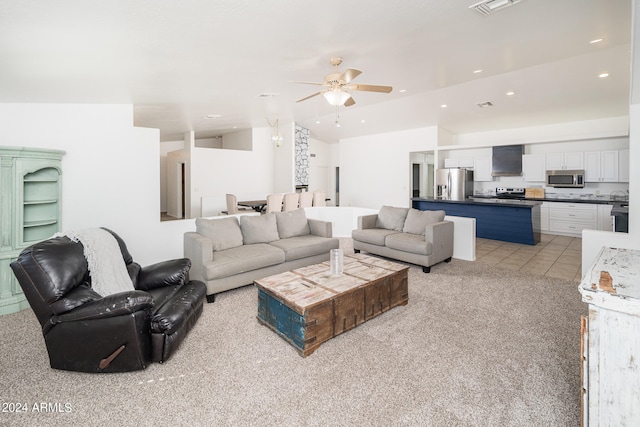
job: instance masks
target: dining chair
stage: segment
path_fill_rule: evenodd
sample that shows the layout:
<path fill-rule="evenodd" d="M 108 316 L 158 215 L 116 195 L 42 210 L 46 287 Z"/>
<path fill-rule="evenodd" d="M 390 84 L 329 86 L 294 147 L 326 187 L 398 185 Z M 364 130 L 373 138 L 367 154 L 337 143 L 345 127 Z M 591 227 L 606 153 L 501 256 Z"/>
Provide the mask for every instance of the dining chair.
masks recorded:
<path fill-rule="evenodd" d="M 300 193 L 294 192 L 296 193 L 288 193 L 284 195 L 283 211 L 291 211 L 299 208 L 299 199 Z"/>
<path fill-rule="evenodd" d="M 283 193 L 276 193 L 267 195 L 267 200 L 266 213 L 275 212 L 282 212 Z"/>
<path fill-rule="evenodd" d="M 313 203 L 313 193 L 311 192 L 301 192 L 299 198 L 299 207 L 301 208 L 312 207 Z"/>
<path fill-rule="evenodd" d="M 239 208 L 237 202 L 237 197 L 233 194 L 226 194 L 226 200 L 227 210 L 222 212 L 223 213 L 230 215 L 237 214 L 246 211 L 251 211 L 251 208 Z"/>
<path fill-rule="evenodd" d="M 313 196 L 313 206 L 326 206 L 326 192 L 324 191 L 314 191 Z"/>

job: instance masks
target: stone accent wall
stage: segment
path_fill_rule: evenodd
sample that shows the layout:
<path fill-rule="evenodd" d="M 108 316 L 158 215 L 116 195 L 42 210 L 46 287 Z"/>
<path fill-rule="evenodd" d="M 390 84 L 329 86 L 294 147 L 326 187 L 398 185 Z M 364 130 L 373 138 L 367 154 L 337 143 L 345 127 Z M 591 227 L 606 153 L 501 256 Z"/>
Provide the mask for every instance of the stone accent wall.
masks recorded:
<path fill-rule="evenodd" d="M 296 124 L 295 127 L 295 186 L 307 186 L 309 182 L 309 149 L 310 131 Z"/>

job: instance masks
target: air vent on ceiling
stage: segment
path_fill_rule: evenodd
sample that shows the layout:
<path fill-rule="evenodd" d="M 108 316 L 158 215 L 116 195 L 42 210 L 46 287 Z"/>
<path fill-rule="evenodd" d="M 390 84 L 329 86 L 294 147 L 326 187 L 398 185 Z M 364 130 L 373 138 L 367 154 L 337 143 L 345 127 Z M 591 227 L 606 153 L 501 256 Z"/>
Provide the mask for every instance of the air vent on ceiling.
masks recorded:
<path fill-rule="evenodd" d="M 484 0 L 469 7 L 475 9 L 480 13 L 485 16 L 490 14 L 494 12 L 513 5 L 520 2 L 522 0 Z"/>
<path fill-rule="evenodd" d="M 266 93 L 262 93 L 256 96 L 258 98 L 271 98 L 279 95 L 279 93 L 274 93 L 264 92 Z"/>
<path fill-rule="evenodd" d="M 476 105 L 481 108 L 485 108 L 492 107 L 493 106 L 492 102 L 488 101 L 484 101 L 486 102 L 480 102 L 476 104 Z"/>

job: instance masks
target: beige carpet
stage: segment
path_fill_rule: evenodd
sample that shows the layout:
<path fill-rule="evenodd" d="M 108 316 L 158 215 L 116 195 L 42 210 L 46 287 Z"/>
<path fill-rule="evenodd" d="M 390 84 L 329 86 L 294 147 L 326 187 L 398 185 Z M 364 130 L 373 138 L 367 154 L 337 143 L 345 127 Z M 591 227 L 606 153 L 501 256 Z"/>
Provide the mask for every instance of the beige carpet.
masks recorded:
<path fill-rule="evenodd" d="M 313 355 L 303 359 L 286 342 L 256 321 L 257 291 L 251 286 L 224 293 L 212 304 L 208 304 L 198 324 L 174 356 L 165 365 L 155 364 L 140 372 L 102 375 L 50 370 L 41 334 L 34 315 L 29 310 L 0 317 L 0 386 L 2 403 L 26 403 L 26 413 L 0 413 L 0 425 L 92 426 L 96 425 L 357 426 L 575 426 L 579 424 L 579 318 L 586 310 L 575 283 L 500 269 L 476 263 L 454 260 L 449 264 L 439 264 L 427 275 L 415 266 L 410 269 L 408 306 L 399 307 L 323 344 Z M 43 402 L 47 411 L 34 411 Z"/>

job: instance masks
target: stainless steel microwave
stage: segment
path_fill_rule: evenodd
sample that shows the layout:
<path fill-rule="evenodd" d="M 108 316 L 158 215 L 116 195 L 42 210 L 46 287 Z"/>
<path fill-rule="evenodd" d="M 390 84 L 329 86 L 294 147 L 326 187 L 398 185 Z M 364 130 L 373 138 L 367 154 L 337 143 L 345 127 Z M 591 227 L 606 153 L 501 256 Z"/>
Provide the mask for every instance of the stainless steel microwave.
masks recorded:
<path fill-rule="evenodd" d="M 546 186 L 561 188 L 584 188 L 584 170 L 546 170 Z"/>

